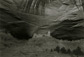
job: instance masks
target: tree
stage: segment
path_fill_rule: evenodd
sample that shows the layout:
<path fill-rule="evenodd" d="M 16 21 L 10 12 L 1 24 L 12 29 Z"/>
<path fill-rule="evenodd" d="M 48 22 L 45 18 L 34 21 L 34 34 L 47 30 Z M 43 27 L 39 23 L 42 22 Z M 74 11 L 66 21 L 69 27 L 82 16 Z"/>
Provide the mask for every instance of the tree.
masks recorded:
<path fill-rule="evenodd" d="M 58 46 L 53 50 L 56 51 L 59 53 L 60 51 L 60 47 Z"/>
<path fill-rule="evenodd" d="M 61 51 L 60 49 L 61 53 L 66 53 L 66 49 L 63 47 L 62 49 L 61 47 Z"/>
<path fill-rule="evenodd" d="M 73 55 L 74 53 L 77 57 L 83 55 L 84 55 L 84 53 L 82 52 L 80 47 L 78 47 L 74 50 L 73 51 Z"/>
<path fill-rule="evenodd" d="M 67 54 L 71 54 L 71 50 L 69 48 L 67 51 Z"/>
<path fill-rule="evenodd" d="M 73 54 L 71 50 L 69 48 L 67 51 L 67 55 L 68 54 L 72 57 L 73 57 Z"/>
<path fill-rule="evenodd" d="M 49 50 L 52 52 L 53 52 L 53 49 Z"/>

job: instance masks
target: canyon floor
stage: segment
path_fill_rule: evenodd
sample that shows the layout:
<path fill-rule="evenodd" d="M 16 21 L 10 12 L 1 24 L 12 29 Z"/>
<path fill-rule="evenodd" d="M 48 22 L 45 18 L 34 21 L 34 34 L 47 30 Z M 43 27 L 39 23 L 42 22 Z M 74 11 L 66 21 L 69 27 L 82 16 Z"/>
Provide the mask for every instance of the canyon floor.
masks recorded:
<path fill-rule="evenodd" d="M 47 36 L 44 37 L 32 38 L 28 40 L 18 40 L 10 35 L 11 34 L 5 34 L 7 33 L 0 32 L 0 57 L 77 57 L 76 55 L 72 54 L 67 54 L 60 52 L 62 51 L 58 52 L 54 50 L 58 45 L 60 48 L 60 50 L 63 46 L 65 49 L 65 50 L 70 49 L 72 51 L 78 47 L 78 45 L 81 49 L 83 53 L 84 51 L 84 40 L 69 41 L 65 40 L 59 40 L 54 38 L 50 36 L 51 37 L 45 37 Z M 78 57 L 84 57 L 84 55 L 79 55 Z"/>

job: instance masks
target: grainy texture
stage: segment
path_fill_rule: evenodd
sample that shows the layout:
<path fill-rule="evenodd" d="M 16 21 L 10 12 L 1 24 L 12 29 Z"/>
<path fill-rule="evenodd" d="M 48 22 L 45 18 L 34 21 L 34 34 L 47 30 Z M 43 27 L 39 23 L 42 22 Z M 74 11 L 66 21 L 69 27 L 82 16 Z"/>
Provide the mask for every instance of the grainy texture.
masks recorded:
<path fill-rule="evenodd" d="M 0 57 L 84 57 L 84 11 L 83 0 L 50 0 L 0 0 Z"/>

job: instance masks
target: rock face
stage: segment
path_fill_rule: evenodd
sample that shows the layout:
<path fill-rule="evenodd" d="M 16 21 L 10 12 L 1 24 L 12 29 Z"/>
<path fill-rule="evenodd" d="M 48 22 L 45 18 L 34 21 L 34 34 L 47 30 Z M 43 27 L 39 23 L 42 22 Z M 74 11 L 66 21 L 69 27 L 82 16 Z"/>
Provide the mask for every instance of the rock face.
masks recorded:
<path fill-rule="evenodd" d="M 58 39 L 69 40 L 75 40 L 84 39 L 84 19 L 80 19 L 78 20 L 66 20 L 62 21 L 59 25 L 58 23 L 58 27 L 54 27 L 56 28 L 51 34 L 52 36 Z M 82 26 L 81 24 L 82 22 Z M 78 26 L 78 24 L 79 24 L 79 25 Z"/>
<path fill-rule="evenodd" d="M 44 34 L 38 33 L 40 34 L 34 33 L 33 38 L 43 37 L 48 36 L 46 37 L 50 37 L 50 31 L 47 31 L 47 33 L 42 33 Z"/>
<path fill-rule="evenodd" d="M 33 38 L 43 37 L 47 36 L 50 37 L 50 29 L 49 31 L 46 27 L 44 28 L 45 27 L 41 27 L 37 29 L 34 33 Z"/>

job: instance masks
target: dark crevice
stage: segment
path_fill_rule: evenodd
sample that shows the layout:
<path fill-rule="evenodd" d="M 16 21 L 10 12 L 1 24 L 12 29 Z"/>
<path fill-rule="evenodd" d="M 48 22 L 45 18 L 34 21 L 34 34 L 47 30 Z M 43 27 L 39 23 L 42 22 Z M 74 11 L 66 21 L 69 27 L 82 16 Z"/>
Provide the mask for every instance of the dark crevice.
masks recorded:
<path fill-rule="evenodd" d="M 26 25 L 26 23 L 20 23 L 22 24 L 16 23 L 10 23 L 12 24 L 7 24 L 5 27 L 6 31 L 12 35 L 14 37 L 19 40 L 27 40 L 33 37 L 29 34 L 28 29 Z"/>

